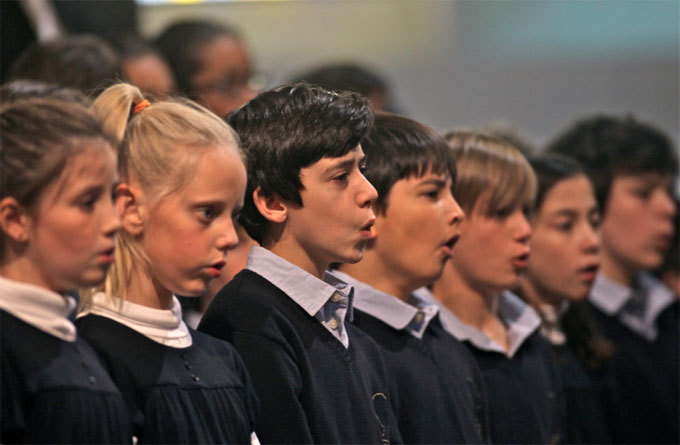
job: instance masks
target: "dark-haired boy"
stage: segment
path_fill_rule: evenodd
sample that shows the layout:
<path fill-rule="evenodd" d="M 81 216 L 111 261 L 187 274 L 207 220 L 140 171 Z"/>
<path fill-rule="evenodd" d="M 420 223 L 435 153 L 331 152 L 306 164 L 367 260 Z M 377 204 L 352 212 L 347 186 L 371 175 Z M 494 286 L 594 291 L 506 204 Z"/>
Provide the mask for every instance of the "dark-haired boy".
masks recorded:
<path fill-rule="evenodd" d="M 373 123 L 373 113 L 367 101 L 357 94 L 338 94 L 301 84 L 266 91 L 227 118 L 239 135 L 247 157 L 248 183 L 241 221 L 248 234 L 264 247 L 252 247 L 246 268 L 218 293 L 204 316 L 198 329 L 232 342 L 245 361 L 260 400 L 256 432 L 263 443 L 383 443 L 401 441 L 390 403 L 384 364 L 377 345 L 365 334 L 345 321 L 352 316 L 353 288 L 325 271 L 331 262 L 357 262 L 363 257 L 366 244 L 371 239 L 375 216 L 371 207 L 378 194 L 361 172 L 366 160 L 359 142 Z"/>
<path fill-rule="evenodd" d="M 472 356 L 463 344 L 444 330 L 439 320 L 438 306 L 419 297 L 414 291 L 431 283 L 439 277 L 459 235 L 459 224 L 465 215 L 452 195 L 456 174 L 455 161 L 443 137 L 418 122 L 394 114 L 377 113 L 374 127 L 361 144 L 367 156 L 366 176 L 377 189 L 379 196 L 375 204 L 377 237 L 371 241 L 361 262 L 342 265 L 337 275 L 355 287 L 355 324 L 371 336 L 379 345 L 390 373 L 390 389 L 400 432 L 405 443 L 478 443 L 486 441 L 486 405 L 481 374 Z"/>
<path fill-rule="evenodd" d="M 578 122 L 550 145 L 547 150 L 572 156 L 584 165 L 595 186 L 595 191 L 602 210 L 602 266 L 590 293 L 590 307 L 601 331 L 614 345 L 614 356 L 602 371 L 609 425 L 614 443 L 678 443 L 680 438 L 680 305 L 674 293 L 648 272 L 661 264 L 665 251 L 669 248 L 674 229 L 673 218 L 677 210 L 671 195 L 678 173 L 678 157 L 670 139 L 655 128 L 629 117 L 595 116 Z"/>

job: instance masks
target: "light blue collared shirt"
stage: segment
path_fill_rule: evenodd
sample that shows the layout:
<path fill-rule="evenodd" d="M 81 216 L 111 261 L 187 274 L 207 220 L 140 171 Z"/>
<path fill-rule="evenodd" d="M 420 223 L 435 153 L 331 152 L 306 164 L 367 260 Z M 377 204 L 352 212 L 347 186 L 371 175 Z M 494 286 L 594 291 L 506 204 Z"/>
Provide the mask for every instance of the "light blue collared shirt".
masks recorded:
<path fill-rule="evenodd" d="M 353 288 L 327 271 L 322 280 L 264 248 L 255 245 L 249 252 L 246 268 L 262 276 L 280 289 L 309 314 L 319 320 L 327 330 L 343 344 L 345 348 L 349 348 L 349 340 L 345 327 L 345 318 L 352 320 Z"/>
<path fill-rule="evenodd" d="M 344 281 L 353 286 L 355 292 L 353 303 L 355 308 L 376 318 L 397 330 L 403 330 L 421 340 L 424 333 L 431 320 L 436 316 L 439 310 L 438 306 L 414 294 L 409 295 L 408 302 L 404 302 L 396 297 L 376 289 L 340 271 L 333 272 Z"/>
<path fill-rule="evenodd" d="M 483 333 L 477 329 L 464 323 L 438 301 L 427 288 L 420 288 L 415 293 L 419 296 L 438 305 L 440 309 L 440 320 L 445 330 L 461 341 L 466 341 L 481 350 L 500 352 L 511 359 L 527 338 L 541 326 L 541 320 L 536 311 L 517 296 L 511 292 L 505 291 L 499 296 L 498 309 L 498 316 L 508 328 L 509 336 L 509 348 L 507 352 L 497 343 L 489 338 Z"/>
<path fill-rule="evenodd" d="M 616 316 L 621 323 L 648 341 L 653 342 L 659 333 L 656 322 L 658 317 L 667 307 L 673 303 L 675 297 L 671 289 L 647 272 L 641 272 L 638 276 L 636 281 L 638 288 L 634 289 L 611 280 L 602 273 L 598 274 L 594 283 L 589 297 L 590 301 L 597 309 L 610 316 Z"/>

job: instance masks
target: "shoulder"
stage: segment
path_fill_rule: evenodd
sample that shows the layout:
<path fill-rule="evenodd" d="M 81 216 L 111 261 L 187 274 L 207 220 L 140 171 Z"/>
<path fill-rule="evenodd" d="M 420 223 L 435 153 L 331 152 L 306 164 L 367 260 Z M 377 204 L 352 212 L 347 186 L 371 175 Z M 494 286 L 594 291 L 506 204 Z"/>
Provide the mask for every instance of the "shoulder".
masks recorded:
<path fill-rule="evenodd" d="M 302 318 L 308 315 L 291 300 L 286 294 L 263 277 L 256 273 L 246 269 L 242 271 L 217 294 L 211 303 L 203 317 L 198 329 L 203 332 L 223 340 L 233 341 L 233 335 L 237 332 L 258 335 L 279 342 L 283 339 L 298 335 L 297 331 Z"/>

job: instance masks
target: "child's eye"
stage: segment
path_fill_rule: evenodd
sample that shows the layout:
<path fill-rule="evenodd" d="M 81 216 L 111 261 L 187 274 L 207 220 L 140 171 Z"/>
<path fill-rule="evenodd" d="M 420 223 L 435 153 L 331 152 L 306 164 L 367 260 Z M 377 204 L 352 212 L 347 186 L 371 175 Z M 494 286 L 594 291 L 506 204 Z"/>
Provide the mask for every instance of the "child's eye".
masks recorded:
<path fill-rule="evenodd" d="M 573 225 L 571 221 L 563 221 L 565 222 L 561 222 L 556 225 L 557 229 L 562 232 L 570 232 L 573 227 Z"/>
<path fill-rule="evenodd" d="M 429 198 L 435 200 L 439 197 L 439 190 L 432 190 L 424 192 L 424 195 Z"/>
<path fill-rule="evenodd" d="M 212 220 L 216 217 L 216 213 L 212 207 L 203 207 L 199 209 L 199 216 L 203 219 L 207 221 L 211 221 Z"/>
<path fill-rule="evenodd" d="M 652 193 L 652 190 L 648 188 L 639 188 L 633 190 L 633 195 L 641 199 L 646 200 L 650 198 Z"/>
<path fill-rule="evenodd" d="M 502 208 L 493 212 L 493 217 L 500 219 L 504 219 L 508 217 L 511 213 L 513 209 L 507 208 Z"/>
<path fill-rule="evenodd" d="M 235 222 L 240 222 L 242 211 L 241 209 L 237 210 L 232 213 L 232 220 Z"/>
<path fill-rule="evenodd" d="M 347 178 L 348 177 L 348 173 L 346 172 L 344 173 L 343 173 L 334 177 L 333 176 L 333 181 L 344 182 Z"/>
<path fill-rule="evenodd" d="M 89 211 L 93 209 L 96 202 L 96 197 L 89 197 L 84 199 L 79 202 L 79 206 L 84 209 Z"/>

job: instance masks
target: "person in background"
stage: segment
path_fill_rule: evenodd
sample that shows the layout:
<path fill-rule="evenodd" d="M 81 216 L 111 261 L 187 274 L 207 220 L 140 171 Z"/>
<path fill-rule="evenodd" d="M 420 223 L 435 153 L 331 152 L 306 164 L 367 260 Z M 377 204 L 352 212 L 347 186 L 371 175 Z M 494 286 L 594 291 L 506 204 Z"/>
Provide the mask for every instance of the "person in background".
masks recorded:
<path fill-rule="evenodd" d="M 599 115 L 579 120 L 549 144 L 546 150 L 573 157 L 582 164 L 594 185 L 595 193 L 602 211 L 601 234 L 601 267 L 589 296 L 592 312 L 602 334 L 612 342 L 615 349 L 612 359 L 599 375 L 605 386 L 605 401 L 612 440 L 616 443 L 678 443 L 680 436 L 680 303 L 672 291 L 649 272 L 662 264 L 665 252 L 669 249 L 674 231 L 673 221 L 677 210 L 672 193 L 678 173 L 678 155 L 669 138 L 653 126 L 639 121 L 631 116 L 622 117 Z"/>
<path fill-rule="evenodd" d="M 0 312 L 0 443 L 131 443 L 132 433 L 125 401 L 100 362 L 95 352 L 83 339 L 69 318 L 76 305 L 75 300 L 65 295 L 66 291 L 76 287 L 97 285 L 104 280 L 114 255 L 114 239 L 121 224 L 111 198 L 117 179 L 115 153 L 96 119 L 82 104 L 47 97 L 18 99 L 3 104 L 0 110 Z"/>
<path fill-rule="evenodd" d="M 138 37 L 131 35 L 125 35 L 116 40 L 115 47 L 120 57 L 122 74 L 129 83 L 139 88 L 142 93 L 158 99 L 168 98 L 175 90 L 175 83 L 173 75 L 168 64 L 151 44 Z"/>
<path fill-rule="evenodd" d="M 179 93 L 199 102 L 219 116 L 224 117 L 230 112 L 242 106 L 256 95 L 259 87 L 254 80 L 253 65 L 249 49 L 238 31 L 231 26 L 202 21 L 183 21 L 172 24 L 159 34 L 153 43 L 172 69 Z"/>
<path fill-rule="evenodd" d="M 456 198 L 467 215 L 461 226 L 461 237 L 456 246 L 455 253 L 446 265 L 440 278 L 431 285 L 431 292 L 442 305 L 441 314 L 443 326 L 452 334 L 467 345 L 476 359 L 484 377 L 489 401 L 489 433 L 492 443 L 552 443 L 560 440 L 562 432 L 560 419 L 561 407 L 559 372 L 553 361 L 551 347 L 539 334 L 540 318 L 532 308 L 508 290 L 517 286 L 529 260 L 531 227 L 527 218 L 536 192 L 536 178 L 528 162 L 519 150 L 505 140 L 475 131 L 453 131 L 446 136 L 457 163 Z"/>
<path fill-rule="evenodd" d="M 522 276 L 518 290 L 519 295 L 533 307 L 541 317 L 541 334 L 553 347 L 556 361 L 561 370 L 565 405 L 565 443 L 584 443 L 601 444 L 611 442 L 601 400 L 601 390 L 589 376 L 585 367 L 592 368 L 593 358 L 605 363 L 608 358 L 597 346 L 607 341 L 589 328 L 590 320 L 585 319 L 578 323 L 576 318 L 582 309 L 572 309 L 566 323 L 564 318 L 571 304 L 586 301 L 600 265 L 599 211 L 592 184 L 581 166 L 572 159 L 556 154 L 543 154 L 529 159 L 538 181 L 538 191 L 531 214 L 532 235 L 530 241 L 531 254 L 526 274 Z"/>
<path fill-rule="evenodd" d="M 473 357 L 463 344 L 442 329 L 436 305 L 420 297 L 415 291 L 437 279 L 451 255 L 460 234 L 459 227 L 465 215 L 452 194 L 456 178 L 456 165 L 446 141 L 433 130 L 415 121 L 393 114 L 377 113 L 374 127 L 361 143 L 367 157 L 365 175 L 378 191 L 378 198 L 374 205 L 376 238 L 368 244 L 364 258 L 356 264 L 341 264 L 335 274 L 354 287 L 354 324 L 372 337 L 379 345 L 389 371 L 390 387 L 400 432 L 405 443 L 482 443 L 487 439 L 488 430 L 485 392 L 481 374 Z"/>
<path fill-rule="evenodd" d="M 203 107 L 185 100 L 150 102 L 131 84 L 118 84 L 107 89 L 94 101 L 93 110 L 117 145 L 121 181 L 116 190 L 116 203 L 123 227 L 117 241 L 118 253 L 105 284 L 83 295 L 76 325 L 105 361 L 112 377 L 125 396 L 135 425 L 135 437 L 142 443 L 246 443 L 257 438 L 253 434 L 257 400 L 244 365 L 232 345 L 189 328 L 182 320 L 181 308 L 174 295 L 199 296 L 207 290 L 207 283 L 219 276 L 228 259 L 227 251 L 238 243 L 233 222 L 242 205 L 246 181 L 246 174 L 237 137 L 225 122 Z"/>
<path fill-rule="evenodd" d="M 360 94 L 368 99 L 375 111 L 382 111 L 397 112 L 389 84 L 381 75 L 365 66 L 354 63 L 340 63 L 321 66 L 296 76 L 294 82 L 306 82 L 313 85 L 317 85 L 328 90 L 337 92 L 348 91 Z"/>
<path fill-rule="evenodd" d="M 107 87 L 120 79 L 121 75 L 120 61 L 117 53 L 107 42 L 100 38 L 92 35 L 73 35 L 49 41 L 35 44 L 27 48 L 14 63 L 10 69 L 9 80 L 31 80 L 78 90 L 84 94 L 93 97 Z"/>

